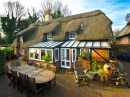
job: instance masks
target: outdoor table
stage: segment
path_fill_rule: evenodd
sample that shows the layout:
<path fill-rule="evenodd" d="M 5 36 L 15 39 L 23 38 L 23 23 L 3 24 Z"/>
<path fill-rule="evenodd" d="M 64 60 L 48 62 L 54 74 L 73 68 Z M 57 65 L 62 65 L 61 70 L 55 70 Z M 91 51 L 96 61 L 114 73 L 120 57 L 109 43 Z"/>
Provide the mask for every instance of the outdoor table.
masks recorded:
<path fill-rule="evenodd" d="M 50 83 L 54 78 L 54 86 L 55 84 L 55 73 L 51 71 L 39 68 L 27 65 L 20 65 L 22 66 L 18 66 L 11 68 L 13 71 L 17 71 L 19 77 L 19 72 L 27 75 L 30 77 L 31 77 L 35 78 L 36 82 L 36 84 L 42 84 L 48 82 Z M 11 73 L 11 70 L 7 71 L 10 73 Z"/>

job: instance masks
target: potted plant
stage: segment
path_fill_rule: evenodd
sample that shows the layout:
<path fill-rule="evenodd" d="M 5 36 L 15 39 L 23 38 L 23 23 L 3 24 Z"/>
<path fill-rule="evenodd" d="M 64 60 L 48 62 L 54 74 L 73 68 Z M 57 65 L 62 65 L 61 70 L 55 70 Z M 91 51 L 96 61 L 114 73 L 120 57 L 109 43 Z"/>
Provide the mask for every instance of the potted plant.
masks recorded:
<path fill-rule="evenodd" d="M 49 64 L 50 66 L 49 61 L 50 63 L 51 59 L 48 54 L 41 57 L 43 58 L 41 59 L 45 60 L 43 61 L 47 63 L 47 69 L 49 69 Z"/>
<path fill-rule="evenodd" d="M 86 75 L 87 75 L 88 79 L 91 80 L 93 79 L 94 75 L 92 71 L 88 71 Z"/>

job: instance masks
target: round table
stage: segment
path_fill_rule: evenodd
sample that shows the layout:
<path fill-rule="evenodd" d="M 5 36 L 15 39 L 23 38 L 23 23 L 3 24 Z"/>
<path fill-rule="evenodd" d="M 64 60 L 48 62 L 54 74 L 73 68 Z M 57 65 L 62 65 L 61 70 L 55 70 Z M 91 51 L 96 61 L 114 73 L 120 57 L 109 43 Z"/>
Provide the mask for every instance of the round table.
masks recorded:
<path fill-rule="evenodd" d="M 55 83 L 55 73 L 52 71 L 39 68 L 31 66 L 25 65 L 20 65 L 22 66 L 18 66 L 11 68 L 13 71 L 17 71 L 19 77 L 19 72 L 27 75 L 30 77 L 36 78 L 35 79 L 37 84 L 40 84 L 52 81 L 54 78 L 54 85 Z M 10 73 L 11 73 L 11 70 L 7 71 Z"/>

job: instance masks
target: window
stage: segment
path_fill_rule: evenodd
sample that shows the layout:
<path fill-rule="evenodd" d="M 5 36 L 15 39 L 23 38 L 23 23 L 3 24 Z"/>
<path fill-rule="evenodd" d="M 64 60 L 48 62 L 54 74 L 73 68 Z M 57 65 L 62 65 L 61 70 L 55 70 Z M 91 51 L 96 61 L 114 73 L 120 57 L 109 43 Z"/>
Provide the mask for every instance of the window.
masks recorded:
<path fill-rule="evenodd" d="M 30 48 L 29 51 L 29 57 L 30 59 L 34 59 L 38 60 L 39 58 L 39 49 L 37 48 Z"/>
<path fill-rule="evenodd" d="M 93 42 L 93 47 L 99 47 L 100 46 L 100 42 Z"/>
<path fill-rule="evenodd" d="M 84 29 L 83 24 L 82 22 L 81 25 L 81 29 Z"/>
<path fill-rule="evenodd" d="M 34 49 L 35 51 L 35 59 L 39 59 L 39 49 Z"/>
<path fill-rule="evenodd" d="M 123 41 L 124 43 L 124 38 Z"/>
<path fill-rule="evenodd" d="M 22 49 L 20 49 L 20 53 L 23 54 L 24 54 L 24 50 Z"/>
<path fill-rule="evenodd" d="M 40 57 L 41 55 L 40 60 L 43 61 L 42 58 L 42 56 L 46 55 L 47 53 L 51 59 L 51 62 L 53 62 L 53 49 L 42 49 L 41 47 L 41 49 L 40 52 L 41 50 L 40 55 Z"/>
<path fill-rule="evenodd" d="M 116 40 L 119 42 L 119 39 Z"/>
<path fill-rule="evenodd" d="M 101 47 L 108 47 L 108 46 L 107 42 L 101 42 Z"/>
<path fill-rule="evenodd" d="M 57 47 L 54 51 L 54 56 L 55 62 L 59 61 L 59 49 Z"/>
<path fill-rule="evenodd" d="M 34 58 L 34 50 L 35 49 L 31 48 L 29 50 L 29 58 L 32 59 Z"/>
<path fill-rule="evenodd" d="M 77 50 L 76 49 L 72 49 L 72 61 L 73 63 L 76 59 L 77 54 Z"/>
<path fill-rule="evenodd" d="M 128 38 L 126 38 L 126 42 L 128 42 Z"/>
<path fill-rule="evenodd" d="M 52 37 L 52 33 L 48 33 L 47 36 L 47 40 L 50 40 Z"/>
<path fill-rule="evenodd" d="M 21 35 L 20 37 L 20 41 L 23 41 L 23 37 Z"/>
<path fill-rule="evenodd" d="M 69 39 L 75 39 L 75 33 L 74 32 L 70 32 L 69 35 Z"/>
<path fill-rule="evenodd" d="M 83 49 L 85 52 L 90 52 L 90 49 L 85 48 L 81 48 L 80 51 L 80 53 Z"/>

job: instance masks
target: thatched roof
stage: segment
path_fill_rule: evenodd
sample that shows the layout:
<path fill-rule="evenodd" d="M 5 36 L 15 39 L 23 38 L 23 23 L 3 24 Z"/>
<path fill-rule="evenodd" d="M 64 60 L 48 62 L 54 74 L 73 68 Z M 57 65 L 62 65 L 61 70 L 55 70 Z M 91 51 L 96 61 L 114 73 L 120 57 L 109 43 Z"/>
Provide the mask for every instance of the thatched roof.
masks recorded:
<path fill-rule="evenodd" d="M 115 37 L 117 38 L 120 37 L 130 34 L 130 32 L 127 26 L 127 25 L 121 30 L 119 30 L 121 31 L 117 33 Z"/>
<path fill-rule="evenodd" d="M 43 33 L 52 33 L 52 41 L 62 41 L 66 40 L 65 33 L 68 32 L 76 32 L 77 34 L 76 40 L 104 40 L 112 38 L 112 31 L 111 26 L 112 22 L 110 20 L 102 11 L 98 10 L 95 11 L 84 13 L 79 14 L 65 17 L 63 17 L 55 19 L 45 22 L 43 22 L 35 23 L 30 26 L 26 29 L 18 33 L 17 35 L 22 35 L 23 37 L 23 43 L 22 47 L 27 47 L 29 46 L 43 41 Z M 84 29 L 80 29 L 81 25 L 81 23 L 83 23 Z"/>

